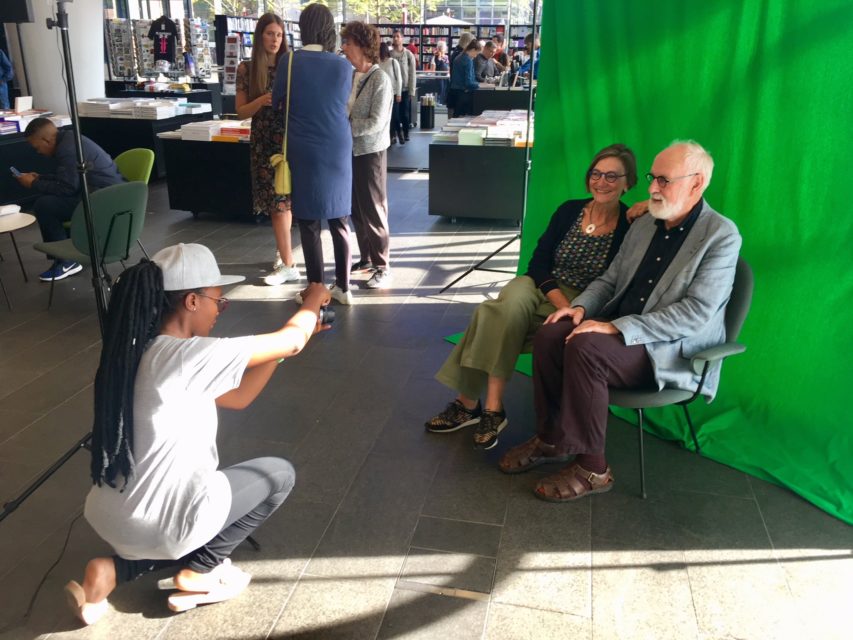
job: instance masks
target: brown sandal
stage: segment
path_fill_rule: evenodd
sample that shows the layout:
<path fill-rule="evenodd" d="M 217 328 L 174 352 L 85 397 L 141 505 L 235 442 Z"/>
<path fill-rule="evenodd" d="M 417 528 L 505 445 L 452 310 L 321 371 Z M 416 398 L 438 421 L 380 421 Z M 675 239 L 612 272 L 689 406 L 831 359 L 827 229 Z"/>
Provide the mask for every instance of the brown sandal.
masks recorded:
<path fill-rule="evenodd" d="M 583 468 L 578 463 L 574 463 L 560 471 L 539 481 L 534 489 L 536 497 L 546 501 L 555 502 L 566 502 L 575 500 L 590 494 L 603 493 L 612 489 L 614 482 L 614 477 L 609 465 L 602 474 L 594 473 Z M 581 479 L 586 480 L 590 486 L 583 483 Z"/>
<path fill-rule="evenodd" d="M 523 444 L 512 448 L 504 454 L 499 462 L 499 469 L 503 472 L 509 474 L 521 473 L 544 464 L 563 462 L 567 461 L 571 455 L 558 453 L 556 447 L 542 441 L 537 435 Z"/>

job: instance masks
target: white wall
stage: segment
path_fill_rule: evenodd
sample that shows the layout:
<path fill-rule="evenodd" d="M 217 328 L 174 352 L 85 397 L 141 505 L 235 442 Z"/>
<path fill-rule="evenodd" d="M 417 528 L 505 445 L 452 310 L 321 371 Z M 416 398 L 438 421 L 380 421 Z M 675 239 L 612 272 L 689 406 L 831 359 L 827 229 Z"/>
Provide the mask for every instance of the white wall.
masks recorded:
<path fill-rule="evenodd" d="M 21 24 L 21 43 L 27 67 L 34 107 L 49 109 L 58 114 L 68 114 L 67 92 L 62 78 L 63 58 L 58 28 L 47 30 L 45 19 L 54 15 L 57 3 L 47 0 L 33 0 L 34 22 Z M 70 3 L 64 3 L 69 17 L 69 33 L 76 91 L 78 100 L 104 96 L 103 0 L 75 0 Z"/>

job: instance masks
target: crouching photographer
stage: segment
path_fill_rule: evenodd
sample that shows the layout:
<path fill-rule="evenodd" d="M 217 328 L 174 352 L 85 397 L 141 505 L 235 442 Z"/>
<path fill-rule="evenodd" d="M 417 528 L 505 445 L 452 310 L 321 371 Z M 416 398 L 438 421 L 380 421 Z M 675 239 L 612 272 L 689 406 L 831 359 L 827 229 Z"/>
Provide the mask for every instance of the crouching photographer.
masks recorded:
<path fill-rule="evenodd" d="M 180 567 L 173 580 L 174 591 L 167 601 L 173 612 L 236 597 L 247 585 L 251 576 L 229 563 L 230 553 L 281 505 L 294 486 L 294 469 L 288 461 L 272 457 L 256 458 L 218 471 L 217 407 L 241 409 L 249 405 L 269 381 L 279 362 L 300 352 L 314 333 L 330 327 L 319 319 L 331 295 L 321 284 L 312 284 L 302 293 L 304 304 L 279 330 L 267 334 L 232 338 L 208 337 L 219 316 L 229 306 L 221 287 L 241 281 L 243 276 L 222 276 L 210 249 L 198 244 L 178 244 L 123 272 L 113 289 L 95 387 L 95 413 L 92 442 L 91 474 L 94 485 L 86 500 L 85 517 L 99 535 L 114 548 L 116 555 L 89 560 L 82 583 L 69 582 L 65 590 L 74 613 L 87 625 L 97 621 L 108 609 L 107 598 L 116 586 L 149 572 L 172 566 Z"/>

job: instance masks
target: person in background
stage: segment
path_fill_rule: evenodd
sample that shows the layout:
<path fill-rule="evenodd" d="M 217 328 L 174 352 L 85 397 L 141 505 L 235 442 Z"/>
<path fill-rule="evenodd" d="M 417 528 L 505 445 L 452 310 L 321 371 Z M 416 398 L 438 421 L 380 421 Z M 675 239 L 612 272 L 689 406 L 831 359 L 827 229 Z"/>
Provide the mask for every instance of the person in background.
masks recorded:
<path fill-rule="evenodd" d="M 464 52 L 454 60 L 451 75 L 450 88 L 455 116 L 473 115 L 473 92 L 480 88 L 475 76 L 473 60 L 482 50 L 480 42 L 473 38 L 466 47 Z"/>
<path fill-rule="evenodd" d="M 24 135 L 28 143 L 41 155 L 54 158 L 57 165 L 55 174 L 23 173 L 16 178 L 23 187 L 31 189 L 39 194 L 32 206 L 39 225 L 44 243 L 64 240 L 68 237 L 63 223 L 69 221 L 82 196 L 82 187 L 78 170 L 78 158 L 73 132 L 65 130 L 60 131 L 49 118 L 40 117 L 31 121 L 26 127 Z M 101 147 L 85 136 L 81 136 L 83 154 L 87 169 L 86 177 L 90 192 L 109 186 L 125 182 L 113 160 Z M 39 276 L 41 281 L 61 280 L 82 271 L 82 265 L 74 261 L 54 260 L 53 265 Z"/>
<path fill-rule="evenodd" d="M 416 64 L 416 68 L 420 67 L 419 60 L 419 53 L 418 38 L 414 37 L 410 38 L 409 42 L 406 46 L 406 49 L 412 53 L 415 58 Z"/>
<path fill-rule="evenodd" d="M 399 110 L 402 97 L 401 93 L 402 89 L 402 78 L 399 63 L 390 56 L 390 49 L 386 42 L 381 42 L 379 48 L 379 66 L 388 76 L 391 83 L 394 98 L 392 104 L 392 109 L 390 125 L 390 138 L 391 144 L 399 143 L 405 145 L 405 138 L 401 127 Z"/>
<path fill-rule="evenodd" d="M 492 36 L 491 41 L 495 43 L 496 47 L 494 57 L 497 64 L 501 65 L 501 71 L 505 69 L 509 66 L 509 57 L 504 47 L 504 42 L 505 42 L 503 34 L 497 33 Z"/>
<path fill-rule="evenodd" d="M 442 40 L 437 43 L 435 52 L 430 61 L 428 70 L 435 72 L 449 72 L 450 68 L 449 58 L 447 54 L 447 46 L 446 42 Z M 439 87 L 438 98 L 439 102 L 446 104 L 447 98 L 447 91 L 449 83 L 448 79 L 443 77 L 439 79 Z"/>
<path fill-rule="evenodd" d="M 230 554 L 284 502 L 294 485 L 295 473 L 289 461 L 274 457 L 258 457 L 219 470 L 217 408 L 242 409 L 251 404 L 267 384 L 281 360 L 297 355 L 316 332 L 330 327 L 319 324 L 320 308 L 329 302 L 329 291 L 315 283 L 306 290 L 304 305 L 275 332 L 232 338 L 214 338 L 209 335 L 228 302 L 222 295 L 222 287 L 244 280 L 242 276 L 222 276 L 211 250 L 200 244 L 178 244 L 164 249 L 122 273 L 113 288 L 94 388 L 94 425 L 92 430 L 90 472 L 93 484 L 85 503 L 84 516 L 98 535 L 114 549 L 113 557 L 95 557 L 87 563 L 83 584 L 71 580 L 64 589 L 73 612 L 85 625 L 96 623 L 108 610 L 107 598 L 117 586 L 159 569 L 179 567 L 172 581 L 176 590 L 167 599 L 169 608 L 177 612 L 237 597 L 247 586 L 251 577 L 230 563 Z"/>
<path fill-rule="evenodd" d="M 570 307 L 573 298 L 606 269 L 617 253 L 628 228 L 629 212 L 619 198 L 637 182 L 635 155 L 622 143 L 603 148 L 593 158 L 585 175 L 585 187 L 592 197 L 565 202 L 555 211 L 530 260 L 526 274 L 515 278 L 505 285 L 495 300 L 488 300 L 477 307 L 462 338 L 436 375 L 438 381 L 456 391 L 458 395 L 445 410 L 425 423 L 426 430 L 436 433 L 449 433 L 475 424 L 474 445 L 486 449 L 494 447 L 508 422 L 503 403 L 504 390 L 512 374 L 519 354 L 531 352 L 535 334 L 546 318 L 556 310 Z M 484 407 L 479 400 L 484 390 L 486 394 Z"/>
<path fill-rule="evenodd" d="M 456 44 L 451 51 L 449 55 L 449 79 L 446 103 L 448 110 L 448 117 L 451 118 L 455 115 L 455 101 L 456 93 L 449 87 L 452 85 L 454 70 L 454 63 L 457 57 L 462 54 L 468 45 L 476 37 L 471 33 L 466 31 L 461 33 Z"/>
<path fill-rule="evenodd" d="M 411 97 L 415 95 L 416 79 L 416 60 L 412 52 L 403 47 L 402 33 L 398 30 L 394 30 L 392 34 L 392 43 L 391 56 L 400 64 L 402 79 L 402 86 L 400 108 L 400 119 L 404 134 L 404 140 L 409 141 L 409 131 L 411 127 Z"/>
<path fill-rule="evenodd" d="M 274 169 L 269 161 L 272 154 L 281 153 L 284 129 L 283 111 L 272 108 L 272 87 L 278 63 L 287 52 L 287 46 L 284 40 L 284 23 L 280 17 L 272 13 L 266 13 L 258 20 L 253 42 L 262 44 L 253 47 L 251 61 L 242 62 L 237 69 L 236 112 L 240 119 L 251 118 L 250 154 L 253 201 L 255 215 L 269 215 L 273 228 L 277 250 L 272 272 L 263 278 L 267 285 L 276 285 L 299 280 L 300 274 L 296 267 L 292 251 L 291 235 L 292 215 L 289 198 L 280 199 L 274 191 Z"/>
<path fill-rule="evenodd" d="M 353 138 L 353 150 L 352 219 L 359 247 L 360 259 L 351 270 L 372 272 L 365 286 L 371 289 L 388 288 L 391 284 L 387 188 L 387 163 L 386 150 L 389 145 L 386 134 L 391 116 L 393 93 L 390 80 L 378 65 L 380 36 L 377 28 L 364 22 L 349 22 L 340 36 L 344 53 L 355 69 L 350 106 L 350 120 Z"/>
<path fill-rule="evenodd" d="M 352 304 L 353 300 L 349 285 L 351 253 L 349 242 L 348 218 L 351 210 L 352 170 L 352 140 L 347 105 L 352 85 L 352 65 L 334 53 L 336 34 L 334 18 L 328 8 L 319 4 L 309 4 L 301 12 L 299 22 L 303 48 L 293 54 L 288 149 L 288 159 L 292 175 L 291 203 L 293 214 L 299 226 L 308 283 L 323 283 L 325 278 L 321 237 L 321 221 L 326 220 L 331 233 L 335 259 L 335 282 L 330 289 L 332 298 L 341 304 Z M 284 109 L 288 95 L 288 64 L 284 60 L 277 69 L 272 102 L 274 107 Z"/>
<path fill-rule="evenodd" d="M 532 68 L 532 79 L 538 79 L 538 69 L 540 53 L 540 40 L 538 36 L 534 38 L 533 33 L 529 33 L 524 37 L 525 51 L 527 55 L 527 60 L 518 68 L 518 73 L 522 75 L 529 75 Z"/>
<path fill-rule="evenodd" d="M 490 40 L 485 43 L 482 50 L 474 59 L 474 73 L 475 77 L 478 82 L 485 82 L 498 76 L 499 70 L 493 58 L 496 50 L 496 45 Z"/>
<path fill-rule="evenodd" d="M 0 49 L 0 109 L 10 109 L 9 88 L 9 83 L 14 77 L 14 72 L 13 65 L 4 50 Z"/>

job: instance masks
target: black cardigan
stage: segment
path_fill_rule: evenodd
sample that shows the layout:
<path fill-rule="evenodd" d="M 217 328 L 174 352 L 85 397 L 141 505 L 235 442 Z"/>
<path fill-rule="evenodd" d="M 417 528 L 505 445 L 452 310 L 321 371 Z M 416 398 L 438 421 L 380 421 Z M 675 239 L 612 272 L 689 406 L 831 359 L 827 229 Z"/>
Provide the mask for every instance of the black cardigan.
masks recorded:
<path fill-rule="evenodd" d="M 581 214 L 584 207 L 591 199 L 565 201 L 554 213 L 545 231 L 539 239 L 529 263 L 526 275 L 533 279 L 537 287 L 544 295 L 559 286 L 551 274 L 555 252 L 571 227 Z M 629 226 L 626 215 L 627 206 L 620 202 L 620 214 L 614 233 L 613 239 L 607 255 L 607 266 L 612 261 L 619 249 Z"/>

